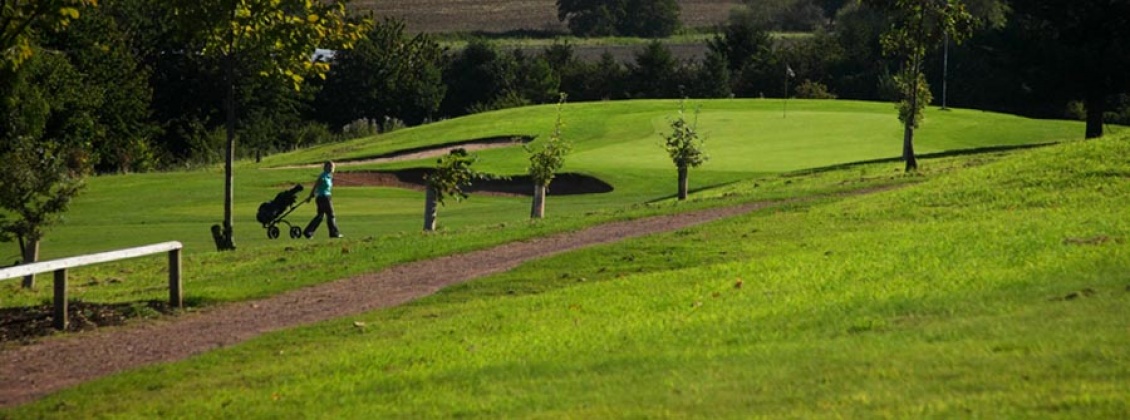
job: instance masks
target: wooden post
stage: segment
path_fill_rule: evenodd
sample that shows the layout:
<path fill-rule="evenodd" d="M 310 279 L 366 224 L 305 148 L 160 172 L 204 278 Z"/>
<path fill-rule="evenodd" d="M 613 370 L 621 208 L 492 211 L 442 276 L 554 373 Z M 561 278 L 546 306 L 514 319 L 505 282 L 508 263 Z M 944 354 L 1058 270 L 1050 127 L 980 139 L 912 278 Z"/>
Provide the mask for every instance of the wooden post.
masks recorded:
<path fill-rule="evenodd" d="M 177 248 L 168 252 L 169 266 L 169 294 L 170 298 L 169 303 L 171 307 L 178 308 L 183 308 L 181 265 L 181 249 Z"/>
<path fill-rule="evenodd" d="M 434 231 L 436 227 L 437 211 L 438 209 L 437 204 L 438 194 L 435 188 L 429 186 L 426 190 L 425 199 L 424 224 L 424 231 Z"/>
<path fill-rule="evenodd" d="M 54 316 L 53 323 L 56 330 L 65 330 L 68 323 L 67 314 L 68 305 L 66 289 L 66 282 L 67 278 L 66 269 L 59 269 L 54 272 Z"/>

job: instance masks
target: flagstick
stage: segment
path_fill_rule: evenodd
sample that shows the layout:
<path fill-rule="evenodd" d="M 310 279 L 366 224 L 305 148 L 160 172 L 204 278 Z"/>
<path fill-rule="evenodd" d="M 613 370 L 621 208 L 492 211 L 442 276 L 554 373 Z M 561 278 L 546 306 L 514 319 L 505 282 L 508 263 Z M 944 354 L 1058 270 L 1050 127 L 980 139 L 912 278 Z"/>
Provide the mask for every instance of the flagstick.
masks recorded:
<path fill-rule="evenodd" d="M 786 73 L 785 77 L 784 90 L 784 99 L 783 104 L 784 102 L 783 111 L 783 118 L 787 118 L 787 111 L 788 89 L 788 81 L 789 77 L 787 73 Z"/>

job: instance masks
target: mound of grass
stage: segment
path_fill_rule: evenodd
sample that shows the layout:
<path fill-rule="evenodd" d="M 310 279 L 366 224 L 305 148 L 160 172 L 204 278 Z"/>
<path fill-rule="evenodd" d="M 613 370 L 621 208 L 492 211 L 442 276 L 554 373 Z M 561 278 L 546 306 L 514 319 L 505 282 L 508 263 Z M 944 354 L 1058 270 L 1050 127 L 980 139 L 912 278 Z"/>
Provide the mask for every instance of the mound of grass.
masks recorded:
<path fill-rule="evenodd" d="M 1130 409 L 1125 384 L 1130 380 L 1129 281 L 1130 239 L 1130 141 L 1122 137 L 1042 148 L 891 192 L 780 208 L 695 228 L 571 253 L 525 265 L 508 273 L 459 286 L 402 307 L 276 334 L 178 363 L 137 370 L 66 391 L 3 415 L 21 418 L 47 416 L 275 417 L 306 413 L 337 417 L 746 417 L 823 416 L 850 417 L 1123 417 Z M 750 183 L 731 185 L 734 195 L 782 186 Z"/>

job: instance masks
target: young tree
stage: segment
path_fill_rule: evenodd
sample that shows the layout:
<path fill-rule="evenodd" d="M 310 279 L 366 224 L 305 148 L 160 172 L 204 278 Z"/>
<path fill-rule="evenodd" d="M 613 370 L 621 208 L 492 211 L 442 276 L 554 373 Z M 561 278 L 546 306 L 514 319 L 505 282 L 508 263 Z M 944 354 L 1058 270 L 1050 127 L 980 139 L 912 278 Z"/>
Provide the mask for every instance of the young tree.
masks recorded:
<path fill-rule="evenodd" d="M 290 84 L 295 90 L 299 89 L 308 76 L 323 76 L 329 69 L 329 63 L 312 59 L 316 48 L 349 49 L 362 37 L 369 23 L 349 18 L 344 1 L 323 2 L 308 0 L 176 0 L 175 5 L 180 21 L 188 33 L 198 37 L 204 55 L 218 58 L 224 67 L 226 91 L 225 107 L 227 115 L 226 132 L 224 217 L 223 226 L 213 226 L 213 232 L 218 250 L 235 250 L 232 218 L 233 194 L 232 166 L 235 156 L 236 110 L 235 86 L 239 77 L 275 76 Z M 236 69 L 250 69 L 252 74 L 236 75 Z"/>
<path fill-rule="evenodd" d="M 468 197 L 464 189 L 470 186 L 471 182 L 480 176 L 469 167 L 478 159 L 468 153 L 464 148 L 456 148 L 437 160 L 437 166 L 433 172 L 425 176 L 426 191 L 425 196 L 424 231 L 435 231 L 439 205 L 445 205 L 445 199 L 450 197 L 460 201 Z"/>
<path fill-rule="evenodd" d="M 901 70 L 894 77 L 900 92 L 899 117 L 904 126 L 903 155 L 906 172 L 915 171 L 918 167 L 913 145 L 913 135 L 922 118 L 922 112 L 931 99 L 923 68 L 927 52 L 941 44 L 947 37 L 957 44 L 969 36 L 973 20 L 960 0 L 863 0 L 864 4 L 888 12 L 894 23 L 881 38 L 883 50 L 887 55 L 896 57 L 902 60 Z"/>
<path fill-rule="evenodd" d="M 82 179 L 90 169 L 90 137 L 99 130 L 92 113 L 100 106 L 101 97 L 86 89 L 81 76 L 62 55 L 54 54 L 39 54 L 24 61 L 12 86 L 11 101 L 0 104 L 0 118 L 7 128 L 0 138 L 0 161 L 5 165 L 0 174 L 0 208 L 15 217 L 11 220 L 0 218 L 0 239 L 6 242 L 15 239 L 19 244 L 23 263 L 38 261 L 40 242 L 51 225 L 58 223 L 72 200 L 82 189 Z M 24 278 L 23 287 L 34 286 L 34 275 Z"/>
<path fill-rule="evenodd" d="M 528 145 L 523 146 L 529 155 L 530 165 L 527 169 L 534 183 L 534 193 L 531 212 L 531 218 L 543 218 L 545 210 L 545 198 L 550 184 L 556 175 L 557 171 L 564 165 L 564 158 L 571 150 L 571 143 L 561 138 L 561 131 L 564 126 L 562 118 L 562 112 L 567 96 L 562 92 L 556 109 L 557 113 L 553 132 L 548 140 L 538 149 Z"/>
<path fill-rule="evenodd" d="M 703 142 L 697 130 L 697 117 L 699 112 L 696 108 L 694 121 L 687 121 L 685 114 L 685 98 L 679 102 L 678 116 L 670 122 L 672 133 L 663 136 L 665 140 L 664 147 L 678 170 L 678 200 L 686 200 L 688 193 L 689 181 L 688 170 L 693 167 L 697 167 L 704 163 L 709 157 L 704 154 Z"/>

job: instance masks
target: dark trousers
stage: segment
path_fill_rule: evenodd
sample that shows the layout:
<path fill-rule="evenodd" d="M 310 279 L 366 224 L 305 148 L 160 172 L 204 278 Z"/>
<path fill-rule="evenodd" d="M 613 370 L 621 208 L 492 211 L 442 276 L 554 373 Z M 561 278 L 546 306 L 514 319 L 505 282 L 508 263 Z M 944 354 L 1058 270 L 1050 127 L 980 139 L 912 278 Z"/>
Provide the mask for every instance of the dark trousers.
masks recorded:
<path fill-rule="evenodd" d="M 317 196 L 315 200 L 317 207 L 317 214 L 309 223 L 306 227 L 304 232 L 307 237 L 311 237 L 320 225 L 324 217 L 325 218 L 329 229 L 329 235 L 334 238 L 340 234 L 337 225 L 333 207 L 331 197 L 327 196 Z"/>

